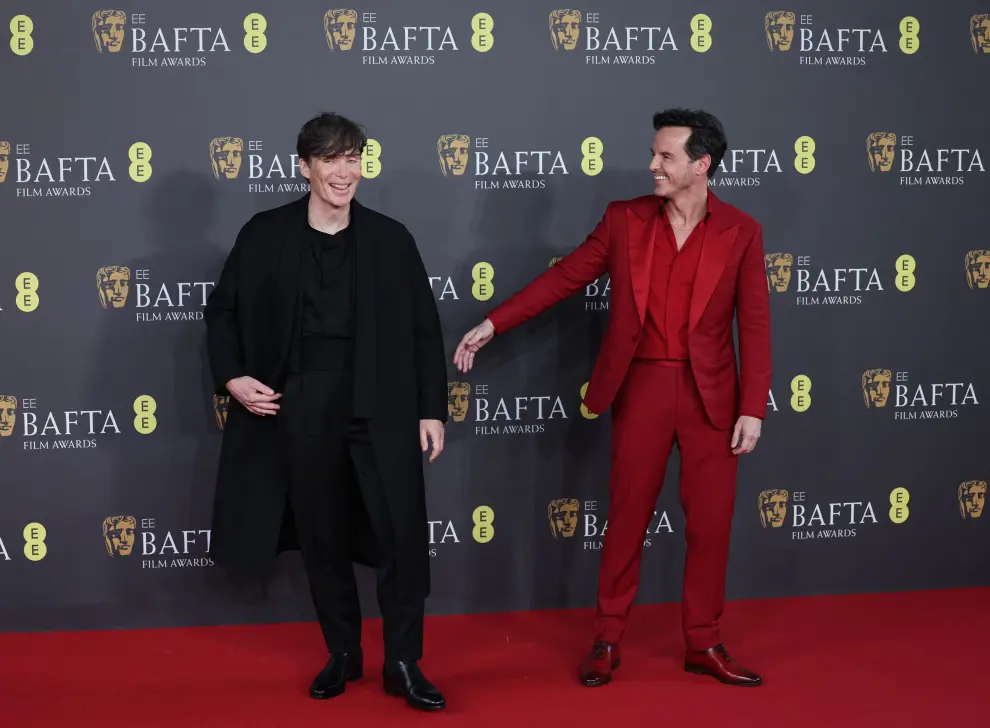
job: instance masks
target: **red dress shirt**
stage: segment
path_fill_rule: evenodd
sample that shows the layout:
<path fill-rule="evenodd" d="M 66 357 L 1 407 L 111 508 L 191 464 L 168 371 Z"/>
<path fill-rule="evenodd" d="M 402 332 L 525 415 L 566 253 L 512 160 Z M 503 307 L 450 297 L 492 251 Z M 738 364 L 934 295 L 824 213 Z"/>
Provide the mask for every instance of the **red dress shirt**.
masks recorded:
<path fill-rule="evenodd" d="M 682 248 L 678 251 L 675 235 L 665 210 L 661 207 L 660 219 L 657 226 L 651 270 L 651 279 L 647 310 L 642 334 L 634 357 L 645 359 L 688 360 L 688 329 L 691 298 L 709 212 L 693 229 Z"/>

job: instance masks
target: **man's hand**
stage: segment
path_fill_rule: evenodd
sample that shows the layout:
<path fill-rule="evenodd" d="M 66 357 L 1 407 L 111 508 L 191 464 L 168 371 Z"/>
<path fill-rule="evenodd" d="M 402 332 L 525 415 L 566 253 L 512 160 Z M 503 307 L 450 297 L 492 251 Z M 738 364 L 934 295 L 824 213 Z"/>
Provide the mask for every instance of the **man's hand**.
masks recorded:
<path fill-rule="evenodd" d="M 737 455 L 751 452 L 755 447 L 761 433 L 761 420 L 755 417 L 743 415 L 738 418 L 735 426 L 731 442 L 732 454 Z"/>
<path fill-rule="evenodd" d="M 228 391 L 249 411 L 259 416 L 275 415 L 281 406 L 274 402 L 281 397 L 281 393 L 277 394 L 270 388 L 248 375 L 230 380 L 226 384 Z"/>
<path fill-rule="evenodd" d="M 475 354 L 478 350 L 490 341 L 495 333 L 493 324 L 486 318 L 482 323 L 472 329 L 463 337 L 456 350 L 453 360 L 459 371 L 466 372 L 472 368 Z"/>
<path fill-rule="evenodd" d="M 443 450 L 444 438 L 444 425 L 440 420 L 430 419 L 422 419 L 420 422 L 420 439 L 422 452 L 426 452 L 428 448 L 428 438 L 432 441 L 433 449 L 428 462 L 433 463 Z"/>

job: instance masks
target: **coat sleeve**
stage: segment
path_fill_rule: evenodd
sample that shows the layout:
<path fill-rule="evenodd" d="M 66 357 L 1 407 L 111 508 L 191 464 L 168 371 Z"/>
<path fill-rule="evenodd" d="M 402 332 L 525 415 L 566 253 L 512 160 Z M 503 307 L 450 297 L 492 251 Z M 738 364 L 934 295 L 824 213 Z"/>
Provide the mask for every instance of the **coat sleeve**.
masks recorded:
<path fill-rule="evenodd" d="M 409 255 L 411 265 L 412 303 L 414 331 L 415 356 L 418 393 L 418 411 L 420 419 L 434 419 L 446 423 L 448 418 L 447 395 L 447 372 L 443 336 L 437 306 L 429 282 L 429 278 L 414 238 L 407 230 Z"/>
<path fill-rule="evenodd" d="M 207 350 L 215 395 L 227 396 L 226 383 L 232 379 L 246 375 L 238 323 L 238 293 L 240 260 L 245 246 L 252 230 L 252 221 L 248 221 L 241 229 L 222 269 L 219 279 L 208 297 L 204 312 L 204 317 L 207 329 Z"/>
<path fill-rule="evenodd" d="M 488 318 L 493 324 L 496 334 L 502 334 L 532 318 L 596 280 L 607 271 L 609 256 L 609 227 L 614 205 L 610 203 L 599 223 L 580 246 L 537 277 L 521 290 L 510 297 L 488 314 Z"/>
<path fill-rule="evenodd" d="M 769 299 L 762 239 L 762 227 L 758 225 L 743 257 L 739 271 L 736 292 L 737 322 L 739 337 L 740 365 L 740 414 L 764 419 L 768 400 L 772 374 Z"/>

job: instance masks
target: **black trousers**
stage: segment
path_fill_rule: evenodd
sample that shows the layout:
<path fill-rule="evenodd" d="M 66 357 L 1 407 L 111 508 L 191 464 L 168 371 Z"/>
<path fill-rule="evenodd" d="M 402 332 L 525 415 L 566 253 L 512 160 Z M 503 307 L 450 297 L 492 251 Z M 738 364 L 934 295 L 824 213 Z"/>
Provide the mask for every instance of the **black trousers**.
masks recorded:
<path fill-rule="evenodd" d="M 290 470 L 290 503 L 317 616 L 330 654 L 360 650 L 362 628 L 360 604 L 352 559 L 354 542 L 369 535 L 354 530 L 373 528 L 378 561 L 377 599 L 383 620 L 385 660 L 421 660 L 423 644 L 424 600 L 402 605 L 397 596 L 395 550 L 391 520 L 366 421 L 352 418 L 353 373 L 350 369 L 308 370 L 288 376 L 279 413 Z"/>

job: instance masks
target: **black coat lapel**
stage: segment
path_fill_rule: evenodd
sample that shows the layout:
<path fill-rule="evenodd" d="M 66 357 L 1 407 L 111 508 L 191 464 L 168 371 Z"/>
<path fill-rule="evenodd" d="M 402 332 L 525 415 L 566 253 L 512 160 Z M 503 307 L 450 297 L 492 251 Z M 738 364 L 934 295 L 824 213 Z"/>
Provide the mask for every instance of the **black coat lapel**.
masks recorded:
<path fill-rule="evenodd" d="M 354 327 L 355 349 L 355 369 L 354 416 L 358 418 L 370 418 L 374 416 L 376 381 L 377 332 L 376 289 L 376 258 L 374 221 L 366 209 L 356 199 L 351 202 L 351 223 L 354 227 L 355 260 L 354 295 L 355 305 Z"/>
<path fill-rule="evenodd" d="M 300 310 L 302 287 L 300 281 L 301 260 L 307 237 L 309 196 L 308 194 L 288 208 L 288 218 L 281 232 L 280 249 L 276 289 L 275 325 L 276 349 L 279 364 L 278 371 L 283 372 L 291 350 L 292 336 L 296 329 L 296 323 Z"/>

